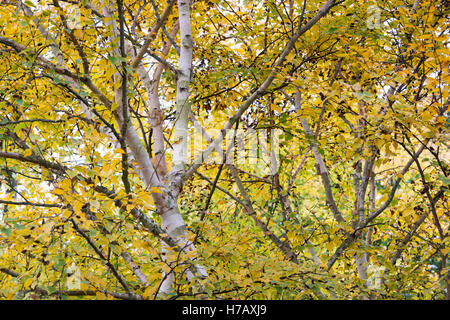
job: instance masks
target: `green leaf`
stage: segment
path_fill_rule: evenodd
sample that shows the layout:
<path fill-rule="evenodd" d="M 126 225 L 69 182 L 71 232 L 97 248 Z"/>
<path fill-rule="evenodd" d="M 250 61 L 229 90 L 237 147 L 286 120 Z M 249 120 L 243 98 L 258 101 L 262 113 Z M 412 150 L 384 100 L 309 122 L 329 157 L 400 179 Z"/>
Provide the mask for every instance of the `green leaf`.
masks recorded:
<path fill-rule="evenodd" d="M 442 175 L 440 175 L 438 176 L 440 180 L 445 184 L 443 185 L 449 185 L 450 183 L 450 178 L 446 177 Z"/>
<path fill-rule="evenodd" d="M 114 56 L 109 55 L 108 58 L 108 59 L 111 63 L 115 65 L 116 64 L 121 60 L 117 59 L 119 58 Z"/>
<path fill-rule="evenodd" d="M 53 264 L 56 269 L 59 270 L 65 265 L 65 261 L 63 255 L 61 254 L 59 254 L 53 258 Z"/>
<path fill-rule="evenodd" d="M 17 100 L 16 98 L 16 103 L 20 106 L 22 106 L 24 102 L 22 99 L 18 98 Z"/>
<path fill-rule="evenodd" d="M 1 227 L 0 226 L 0 231 L 6 235 L 8 238 L 11 234 L 12 230 L 11 228 Z"/>
<path fill-rule="evenodd" d="M 35 7 L 35 5 L 32 1 L 28 0 L 26 0 L 25 3 L 27 5 L 31 7 Z"/>

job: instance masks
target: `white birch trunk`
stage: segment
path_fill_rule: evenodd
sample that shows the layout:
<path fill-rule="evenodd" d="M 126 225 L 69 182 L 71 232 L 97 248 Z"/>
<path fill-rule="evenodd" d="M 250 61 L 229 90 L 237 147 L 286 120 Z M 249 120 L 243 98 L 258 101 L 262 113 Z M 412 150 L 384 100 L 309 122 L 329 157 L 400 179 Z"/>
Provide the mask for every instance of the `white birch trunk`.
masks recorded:
<path fill-rule="evenodd" d="M 173 164 L 170 175 L 173 183 L 173 177 L 177 177 L 184 172 L 187 159 L 188 122 L 190 109 L 189 94 L 189 84 L 191 79 L 192 69 L 192 56 L 193 40 L 191 32 L 190 15 L 190 0 L 178 0 L 179 20 L 180 37 L 181 41 L 177 85 L 176 108 L 177 106 L 176 120 L 174 133 L 175 139 L 173 154 Z M 195 246 L 186 239 L 186 225 L 178 209 L 177 200 L 180 191 L 177 184 L 172 183 L 170 192 L 167 199 L 168 205 L 168 210 L 161 215 L 161 225 L 163 229 L 183 247 L 188 251 L 195 251 Z M 173 275 L 168 274 L 163 281 L 160 291 L 162 295 L 168 294 L 172 289 L 173 279 Z M 199 265 L 195 265 L 195 272 L 197 276 L 208 277 L 205 269 Z M 195 275 L 188 269 L 186 273 L 188 279 L 190 279 Z M 170 250 L 166 247 L 167 252 Z"/>
<path fill-rule="evenodd" d="M 190 109 L 189 94 L 189 87 L 192 71 L 192 58 L 193 38 L 191 33 L 190 12 L 190 0 L 178 0 L 180 35 L 181 40 L 178 76 L 177 83 L 177 90 L 176 107 L 177 107 L 175 128 L 174 133 L 175 139 L 173 157 L 173 163 L 172 174 L 176 175 L 184 171 L 187 158 L 188 121 L 188 117 Z"/>

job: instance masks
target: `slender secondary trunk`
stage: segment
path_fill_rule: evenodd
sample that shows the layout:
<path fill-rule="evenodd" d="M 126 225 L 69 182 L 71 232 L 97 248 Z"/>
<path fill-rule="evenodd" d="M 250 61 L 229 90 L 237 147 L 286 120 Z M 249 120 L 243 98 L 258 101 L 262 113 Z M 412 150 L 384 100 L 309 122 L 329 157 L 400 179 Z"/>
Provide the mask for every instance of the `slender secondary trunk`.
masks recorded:
<path fill-rule="evenodd" d="M 312 140 L 310 144 L 313 152 L 316 164 L 317 171 L 321 178 L 325 191 L 326 198 L 326 202 L 328 206 L 333 214 L 335 219 L 339 223 L 343 224 L 346 222 L 344 218 L 339 210 L 334 198 L 332 191 L 332 186 L 326 166 L 324 161 L 318 149 L 317 143 L 313 140 Z M 306 118 L 300 119 L 301 123 L 307 137 L 314 140 L 314 134 L 309 126 Z M 297 88 L 296 90 L 294 102 L 297 111 L 301 110 L 301 93 Z"/>
<path fill-rule="evenodd" d="M 372 158 L 369 160 L 365 160 L 363 169 L 363 160 L 359 160 L 356 162 L 354 176 L 355 204 L 353 214 L 354 225 L 353 226 L 354 230 L 358 229 L 365 216 L 365 199 L 367 187 L 372 169 L 373 162 Z M 368 265 L 367 256 L 364 252 L 355 254 L 355 262 L 358 272 L 359 277 L 367 286 L 367 276 Z M 366 127 L 366 123 L 364 120 L 366 115 L 366 111 L 364 103 L 360 101 L 359 106 L 359 114 L 361 118 L 358 123 L 358 129 L 356 132 L 356 138 L 362 139 L 365 144 L 366 138 L 365 133 Z M 362 159 L 363 145 L 356 150 Z M 361 238 L 364 238 L 364 231 L 361 231 Z M 365 300 L 368 297 L 364 297 Z"/>

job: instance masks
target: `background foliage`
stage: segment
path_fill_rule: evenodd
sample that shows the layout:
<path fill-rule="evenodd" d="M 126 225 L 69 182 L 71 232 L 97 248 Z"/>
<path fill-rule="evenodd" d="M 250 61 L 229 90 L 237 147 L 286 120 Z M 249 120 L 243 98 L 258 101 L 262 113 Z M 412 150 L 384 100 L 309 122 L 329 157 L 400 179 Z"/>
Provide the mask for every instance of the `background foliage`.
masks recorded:
<path fill-rule="evenodd" d="M 449 207 L 448 190 L 449 182 L 448 5 L 447 1 L 360 0 L 335 2 L 328 14 L 302 35 L 276 71 L 272 84 L 257 97 L 236 125 L 243 132 L 278 133 L 279 154 L 276 173 L 267 170 L 269 165 L 244 161 L 230 166 L 211 161 L 201 166 L 185 185 L 177 201 L 197 255 L 173 251 L 174 290 L 169 298 L 310 299 L 446 299 L 449 293 Z M 129 153 L 111 133 L 123 134 L 113 115 L 118 106 L 115 93 L 122 84 L 117 75 L 127 63 L 129 117 L 150 157 L 155 157 L 148 102 L 150 93 L 142 76 L 131 67 L 132 55 L 119 56 L 113 52 L 120 46 L 111 23 L 120 24 L 116 1 L 16 1 L 10 0 L 1 2 L 0 25 L 0 213 L 0 297 L 4 299 L 155 298 L 168 265 L 162 254 L 161 240 L 165 233 L 156 231 L 160 219 L 151 193 L 159 191 L 147 188 L 133 168 L 133 159 L 123 159 Z M 201 125 L 214 138 L 245 100 L 273 74 L 275 63 L 297 29 L 311 21 L 326 1 L 281 1 L 191 0 L 191 24 L 194 41 L 190 98 L 192 111 L 191 134 L 196 132 L 194 124 Z M 170 35 L 178 20 L 178 8 L 176 3 L 162 28 L 154 35 L 142 63 L 149 75 L 162 63 L 165 68 L 157 88 L 163 114 L 168 166 L 172 165 L 171 145 L 176 143 L 173 133 L 176 117 L 176 87 L 180 42 L 179 35 Z M 136 53 L 159 20 L 167 1 L 123 1 L 125 40 Z M 208 271 L 208 277 L 194 282 L 186 280 L 186 263 L 193 257 Z M 154 222 L 153 232 L 136 215 L 143 214 Z M 67 72 L 78 76 L 77 87 L 67 81 Z M 146 282 L 136 274 L 136 267 L 145 275 Z M 113 103 L 108 106 L 95 89 Z M 62 59 L 67 69 L 57 68 Z M 90 107 L 89 117 L 81 103 Z"/>

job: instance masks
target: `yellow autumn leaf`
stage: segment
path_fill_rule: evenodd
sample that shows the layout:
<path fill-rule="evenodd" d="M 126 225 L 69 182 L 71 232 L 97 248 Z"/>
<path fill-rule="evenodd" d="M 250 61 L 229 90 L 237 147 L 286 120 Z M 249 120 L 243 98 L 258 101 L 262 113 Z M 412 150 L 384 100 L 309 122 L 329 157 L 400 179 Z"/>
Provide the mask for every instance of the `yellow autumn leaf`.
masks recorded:
<path fill-rule="evenodd" d="M 28 148 L 30 149 L 26 149 L 23 155 L 26 157 L 27 157 L 31 156 L 33 152 L 32 149 Z"/>
<path fill-rule="evenodd" d="M 44 225 L 42 228 L 43 232 L 45 235 L 49 235 L 52 229 L 55 224 L 55 221 L 51 220 L 45 224 Z"/>
<path fill-rule="evenodd" d="M 73 33 L 75 37 L 79 40 L 81 40 L 83 38 L 84 34 L 83 30 L 81 29 L 77 29 L 73 30 Z"/>
<path fill-rule="evenodd" d="M 53 190 L 53 193 L 59 195 L 65 194 L 65 191 L 63 189 L 57 188 Z"/>
<path fill-rule="evenodd" d="M 34 279 L 35 278 L 28 278 L 24 283 L 24 287 L 27 288 L 29 288 L 32 283 L 33 283 Z"/>

